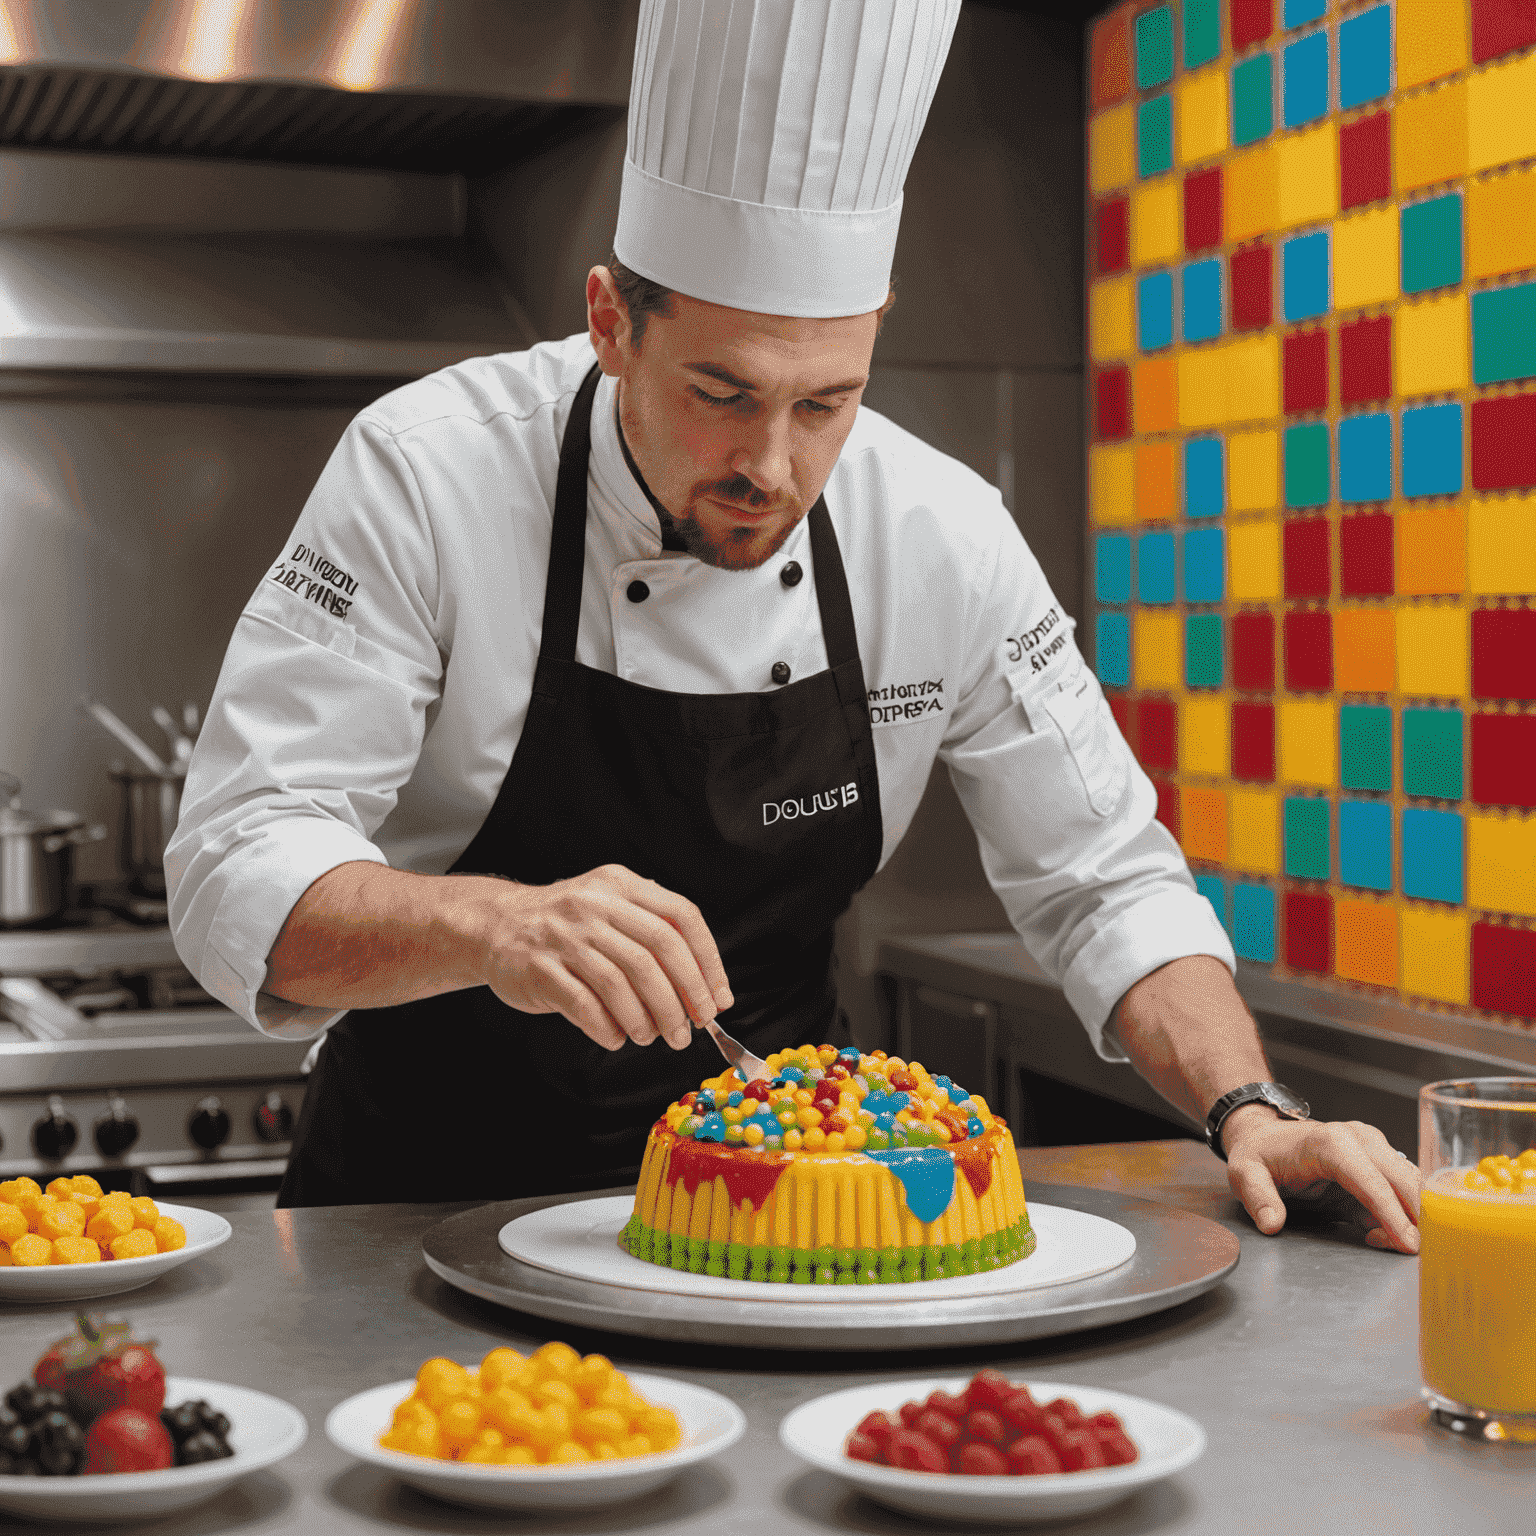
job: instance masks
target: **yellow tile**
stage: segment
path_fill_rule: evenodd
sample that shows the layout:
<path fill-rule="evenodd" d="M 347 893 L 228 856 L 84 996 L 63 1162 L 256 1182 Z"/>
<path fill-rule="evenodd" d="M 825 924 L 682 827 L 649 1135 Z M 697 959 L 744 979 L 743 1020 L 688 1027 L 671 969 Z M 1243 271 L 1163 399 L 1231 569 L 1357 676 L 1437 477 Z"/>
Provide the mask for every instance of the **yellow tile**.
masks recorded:
<path fill-rule="evenodd" d="M 1466 293 L 1457 290 L 1445 296 L 1400 306 L 1394 323 L 1395 371 L 1398 393 L 1405 396 L 1455 392 L 1469 388 L 1469 325 Z"/>
<path fill-rule="evenodd" d="M 1467 104 L 1466 81 L 1459 80 L 1417 96 L 1399 97 L 1393 110 L 1393 162 L 1397 188 L 1402 191 L 1420 188 L 1465 176 L 1467 167 Z"/>
<path fill-rule="evenodd" d="M 1197 429 L 1225 423 L 1228 418 L 1228 351 L 1225 345 L 1182 351 L 1178 358 L 1178 416 L 1181 427 Z"/>
<path fill-rule="evenodd" d="M 1279 434 L 1275 430 L 1234 434 L 1228 438 L 1228 469 L 1230 512 L 1267 510 L 1278 505 L 1279 469 Z"/>
<path fill-rule="evenodd" d="M 1181 734 L 1180 765 L 1188 773 L 1226 777 L 1229 770 L 1228 745 L 1229 735 L 1227 709 L 1224 700 L 1190 696 L 1181 707 Z"/>
<path fill-rule="evenodd" d="M 1164 264 L 1177 258 L 1182 250 L 1180 187 L 1179 177 L 1170 176 L 1136 186 L 1131 192 L 1129 218 L 1129 242 L 1132 265 L 1139 266 Z"/>
<path fill-rule="evenodd" d="M 1135 281 L 1129 274 L 1093 282 L 1089 294 L 1090 316 L 1089 334 L 1091 355 L 1097 362 L 1127 356 L 1136 352 L 1135 327 Z"/>
<path fill-rule="evenodd" d="M 1401 91 L 1467 68 L 1469 55 L 1465 8 L 1458 0 L 1397 0 L 1396 15 L 1397 89 Z"/>
<path fill-rule="evenodd" d="M 1265 144 L 1232 156 L 1226 164 L 1223 178 L 1225 235 L 1228 242 L 1238 243 L 1272 231 L 1276 228 L 1277 212 L 1276 170 L 1271 144 Z"/>
<path fill-rule="evenodd" d="M 1280 412 L 1280 340 L 1277 334 L 1268 334 L 1226 343 L 1228 396 L 1227 419 L 1233 422 L 1245 422 L 1277 416 Z"/>
<path fill-rule="evenodd" d="M 1468 123 L 1469 169 L 1476 171 L 1536 157 L 1536 111 L 1531 110 L 1536 98 L 1536 51 L 1470 76 L 1468 83 Z"/>
<path fill-rule="evenodd" d="M 1134 103 L 1128 102 L 1102 113 L 1089 123 L 1089 164 L 1090 186 L 1095 193 L 1102 193 L 1125 185 L 1133 180 L 1135 173 L 1134 124 Z"/>
<path fill-rule="evenodd" d="M 1475 279 L 1536 268 L 1536 170 L 1527 170 L 1468 183 L 1466 190 L 1465 207 L 1468 277 Z"/>
<path fill-rule="evenodd" d="M 1281 594 L 1281 537 L 1279 523 L 1271 521 L 1232 524 L 1228 530 L 1228 575 L 1229 597 L 1235 603 L 1255 603 L 1277 600 Z"/>
<path fill-rule="evenodd" d="M 1221 790 L 1185 787 L 1181 795 L 1181 842 L 1187 857 L 1225 864 L 1227 858 L 1227 821 L 1225 795 Z"/>
<path fill-rule="evenodd" d="M 1337 757 L 1335 746 L 1335 709 L 1330 699 L 1281 698 L 1277 707 L 1278 769 L 1281 782 L 1290 785 L 1330 788 L 1336 783 Z"/>
<path fill-rule="evenodd" d="M 1252 873 L 1276 875 L 1280 873 L 1280 821 L 1277 791 L 1234 789 L 1230 793 L 1230 843 L 1228 861 L 1235 869 Z"/>
<path fill-rule="evenodd" d="M 1387 303 L 1399 296 L 1399 211 L 1391 205 L 1340 220 L 1333 227 L 1334 303 L 1337 310 Z"/>
<path fill-rule="evenodd" d="M 1178 151 L 1181 164 L 1190 164 L 1219 155 L 1228 148 L 1227 98 L 1227 72 L 1220 64 L 1181 78 L 1177 89 L 1178 109 Z"/>
<path fill-rule="evenodd" d="M 1406 908 L 1401 911 L 1401 988 L 1409 994 L 1464 1005 L 1468 1000 L 1468 920 L 1465 912 L 1454 910 Z"/>
<path fill-rule="evenodd" d="M 1181 685 L 1182 671 L 1181 624 L 1178 613 L 1140 610 L 1133 613 L 1134 636 L 1133 641 L 1135 686 L 1144 689 L 1174 689 Z"/>
<path fill-rule="evenodd" d="M 1403 607 L 1396 610 L 1398 691 L 1404 695 L 1452 697 L 1464 695 L 1467 689 L 1467 624 L 1465 612 L 1456 606 L 1438 605 Z"/>
<path fill-rule="evenodd" d="M 1536 916 L 1536 820 L 1523 821 L 1477 812 L 1468 815 L 1468 906 L 1478 910 Z"/>
<path fill-rule="evenodd" d="M 1395 988 L 1398 983 L 1397 911 L 1389 903 L 1341 897 L 1335 906 L 1335 972 L 1343 978 L 1381 987 Z"/>
<path fill-rule="evenodd" d="M 1339 211 L 1339 157 L 1336 124 L 1330 119 L 1317 127 L 1282 137 L 1274 142 L 1277 173 L 1277 228 L 1288 229 L 1332 219 Z"/>
<path fill-rule="evenodd" d="M 1394 690 L 1395 671 L 1394 614 L 1390 608 L 1338 609 L 1334 615 L 1334 652 L 1335 686 L 1340 692 L 1363 693 L 1390 693 Z"/>
<path fill-rule="evenodd" d="M 1134 445 L 1094 445 L 1090 450 L 1089 474 L 1092 518 L 1098 523 L 1110 525 L 1128 524 L 1136 520 L 1134 492 L 1136 468 Z"/>
<path fill-rule="evenodd" d="M 1536 492 L 1519 497 L 1494 500 L 1474 500 L 1468 507 L 1467 553 L 1468 557 L 1468 592 L 1477 595 L 1536 595 Z"/>

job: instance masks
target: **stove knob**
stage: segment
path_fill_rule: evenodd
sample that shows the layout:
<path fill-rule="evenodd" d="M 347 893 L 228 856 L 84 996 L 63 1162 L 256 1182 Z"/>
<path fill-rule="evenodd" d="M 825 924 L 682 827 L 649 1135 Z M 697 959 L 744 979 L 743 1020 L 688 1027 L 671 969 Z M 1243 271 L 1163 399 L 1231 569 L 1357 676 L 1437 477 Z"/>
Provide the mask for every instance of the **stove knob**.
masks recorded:
<path fill-rule="evenodd" d="M 231 1125 L 229 1116 L 216 1096 L 210 1096 L 199 1101 L 188 1123 L 188 1133 L 193 1142 L 205 1151 L 214 1151 L 230 1137 Z"/>
<path fill-rule="evenodd" d="M 122 1156 L 134 1145 L 140 1134 L 139 1121 L 129 1113 L 123 1100 L 115 1094 L 109 1101 L 109 1113 L 95 1123 L 94 1138 L 98 1149 L 104 1157 L 115 1158 Z"/>
<path fill-rule="evenodd" d="M 274 1090 L 267 1095 L 263 1103 L 256 1108 L 253 1115 L 254 1130 L 262 1142 L 273 1143 L 291 1141 L 294 1122 L 293 1112 L 285 1102 L 280 1093 Z"/>
<path fill-rule="evenodd" d="M 32 1134 L 33 1144 L 39 1157 L 52 1161 L 60 1161 L 69 1155 L 78 1141 L 78 1129 L 75 1122 L 67 1115 L 63 1101 L 58 1095 L 51 1095 L 48 1100 L 48 1115 L 34 1125 Z"/>

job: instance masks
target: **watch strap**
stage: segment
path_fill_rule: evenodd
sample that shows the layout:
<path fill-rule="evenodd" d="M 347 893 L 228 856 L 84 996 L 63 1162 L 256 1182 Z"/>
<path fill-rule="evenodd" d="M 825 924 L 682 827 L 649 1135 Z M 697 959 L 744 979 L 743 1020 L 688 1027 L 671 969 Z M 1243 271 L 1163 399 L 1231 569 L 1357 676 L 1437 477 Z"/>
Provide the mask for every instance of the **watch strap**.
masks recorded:
<path fill-rule="evenodd" d="M 1251 1103 L 1266 1103 L 1285 1119 L 1302 1120 L 1311 1118 L 1309 1106 L 1290 1090 L 1276 1082 L 1253 1082 L 1241 1086 L 1220 1097 L 1212 1106 L 1206 1119 L 1205 1135 L 1208 1146 L 1223 1162 L 1228 1158 L 1221 1140 L 1221 1130 L 1227 1118 L 1237 1109 Z"/>

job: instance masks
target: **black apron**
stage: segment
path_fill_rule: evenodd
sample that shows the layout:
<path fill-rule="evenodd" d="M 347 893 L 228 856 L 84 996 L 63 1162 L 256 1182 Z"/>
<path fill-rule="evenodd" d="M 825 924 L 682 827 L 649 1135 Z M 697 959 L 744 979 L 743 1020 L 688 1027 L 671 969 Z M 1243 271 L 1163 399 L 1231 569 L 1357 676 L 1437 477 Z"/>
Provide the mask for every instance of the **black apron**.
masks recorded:
<path fill-rule="evenodd" d="M 824 499 L 809 512 L 809 533 L 828 670 L 765 693 L 691 696 L 633 684 L 575 661 L 584 562 L 591 407 L 599 376 L 595 366 L 576 395 L 561 448 L 539 657 L 524 729 L 496 802 L 452 872 L 495 874 L 538 886 L 618 863 L 697 903 L 718 945 L 736 1002 L 719 1023 L 757 1054 L 805 1043 L 844 1043 L 832 977 L 832 925 L 877 867 L 883 838 L 875 754 L 847 580 Z M 279 1206 L 510 1198 L 605 1187 L 635 1180 L 649 1128 L 669 1102 L 723 1069 L 722 1058 L 702 1031 L 681 1053 L 660 1042 L 605 1051 L 560 1015 L 524 1015 L 481 986 L 389 1008 L 351 1011 L 330 1031 L 308 1083 Z"/>

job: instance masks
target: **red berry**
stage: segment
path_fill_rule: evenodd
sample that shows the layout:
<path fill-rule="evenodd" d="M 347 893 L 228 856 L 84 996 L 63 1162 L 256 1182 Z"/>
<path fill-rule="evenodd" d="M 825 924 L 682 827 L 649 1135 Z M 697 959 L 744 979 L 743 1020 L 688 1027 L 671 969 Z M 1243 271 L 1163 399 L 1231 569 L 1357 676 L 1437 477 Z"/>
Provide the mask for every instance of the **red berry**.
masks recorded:
<path fill-rule="evenodd" d="M 856 1431 L 849 1438 L 845 1449 L 847 1457 L 877 1464 L 881 1459 L 881 1448 L 873 1439 Z"/>
<path fill-rule="evenodd" d="M 866 1437 L 883 1447 L 894 1432 L 901 1426 L 893 1422 L 889 1416 L 883 1412 L 877 1411 L 867 1415 L 857 1426 L 855 1433 Z"/>
<path fill-rule="evenodd" d="M 889 1080 L 892 1091 L 902 1091 L 911 1092 L 916 1090 L 917 1084 L 915 1077 L 909 1072 L 899 1069 L 890 1074 Z"/>
<path fill-rule="evenodd" d="M 1005 1423 L 999 1414 L 988 1408 L 977 1408 L 970 1413 L 965 1422 L 965 1431 L 969 1439 L 1001 1445 L 1017 1437 L 1014 1429 Z"/>
<path fill-rule="evenodd" d="M 119 1353 L 103 1356 L 76 1389 L 80 1397 L 93 1409 L 103 1413 L 114 1408 L 133 1408 L 153 1416 L 163 1407 L 165 1394 L 165 1372 L 150 1347 L 134 1343 L 129 1345 Z"/>
<path fill-rule="evenodd" d="M 848 1068 L 841 1063 L 837 1063 L 827 1070 L 825 1080 L 841 1081 L 850 1079 L 851 1074 Z"/>
<path fill-rule="evenodd" d="M 888 1448 L 889 1465 L 905 1469 L 939 1473 L 948 1471 L 948 1459 L 943 1449 L 926 1435 L 909 1429 L 896 1432 L 891 1438 Z"/>
<path fill-rule="evenodd" d="M 926 1406 L 957 1421 L 963 1419 L 970 1407 L 964 1396 L 952 1394 L 942 1390 L 936 1390 L 926 1399 Z"/>
<path fill-rule="evenodd" d="M 1139 1454 L 1133 1442 L 1120 1429 L 1108 1430 L 1100 1428 L 1094 1431 L 1097 1443 L 1106 1465 L 1113 1466 L 1127 1464 L 1136 1460 Z"/>
<path fill-rule="evenodd" d="M 948 1415 L 929 1408 L 920 1415 L 912 1427 L 917 1432 L 924 1435 L 946 1449 L 958 1443 L 963 1435 L 959 1422 Z"/>
<path fill-rule="evenodd" d="M 998 1371 L 988 1369 L 977 1373 L 967 1387 L 965 1395 L 971 1408 L 997 1409 L 1019 1390 Z"/>
<path fill-rule="evenodd" d="M 174 1455 L 170 1435 L 156 1416 L 135 1408 L 125 1407 L 102 1412 L 86 1433 L 84 1474 L 122 1473 L 165 1469 L 173 1464 Z"/>
<path fill-rule="evenodd" d="M 926 1409 L 926 1405 L 920 1402 L 912 1401 L 902 1405 L 898 1411 L 903 1427 L 910 1428 Z"/>
<path fill-rule="evenodd" d="M 1027 1434 L 1038 1432 L 1044 1420 L 1043 1410 L 1034 1402 L 1027 1389 L 1020 1389 L 1004 1400 L 999 1410 L 1004 1421 Z"/>
<path fill-rule="evenodd" d="M 1062 1472 L 1063 1468 L 1061 1461 L 1054 1448 L 1043 1438 L 1037 1435 L 1027 1435 L 1016 1440 L 1006 1447 L 1006 1454 L 1010 1468 L 1017 1475 L 1039 1475 Z"/>
<path fill-rule="evenodd" d="M 1111 1412 L 1105 1411 L 1093 1415 L 1085 1420 L 1085 1425 L 1097 1429 L 1111 1430 L 1123 1432 L 1123 1425 L 1118 1416 Z"/>
<path fill-rule="evenodd" d="M 1096 1438 L 1091 1431 L 1079 1430 L 1067 1430 L 1059 1439 L 1057 1449 L 1060 1456 L 1063 1470 L 1068 1472 L 1093 1469 L 1105 1466 L 1107 1462 Z"/>
<path fill-rule="evenodd" d="M 1083 1423 L 1083 1416 L 1075 1402 L 1064 1397 L 1059 1397 L 1044 1405 L 1043 1410 L 1046 1414 L 1052 1414 L 1061 1419 L 1068 1428 L 1074 1428 Z"/>
<path fill-rule="evenodd" d="M 744 1099 L 750 1099 L 760 1102 L 768 1102 L 770 1091 L 768 1080 L 758 1079 L 746 1084 L 742 1091 Z"/>
<path fill-rule="evenodd" d="M 959 1449 L 957 1470 L 964 1475 L 983 1476 L 1007 1475 L 1009 1468 L 1009 1462 L 1003 1451 L 993 1444 L 969 1443 Z"/>

